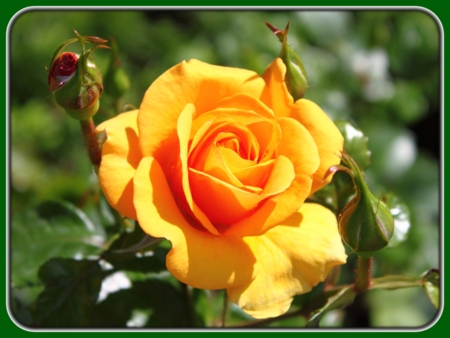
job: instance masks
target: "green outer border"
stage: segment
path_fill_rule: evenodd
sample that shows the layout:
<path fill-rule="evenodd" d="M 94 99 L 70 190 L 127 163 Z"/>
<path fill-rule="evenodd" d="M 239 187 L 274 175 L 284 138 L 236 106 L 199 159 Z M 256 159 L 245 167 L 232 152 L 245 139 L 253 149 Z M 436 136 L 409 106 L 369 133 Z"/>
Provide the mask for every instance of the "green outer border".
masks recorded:
<path fill-rule="evenodd" d="M 361 1 L 347 1 L 343 4 L 337 5 L 331 1 L 289 1 L 283 0 L 282 5 L 278 4 L 276 8 L 285 7 L 304 6 L 310 6 L 319 7 L 324 6 L 336 8 L 343 7 L 355 7 L 373 9 L 377 7 L 399 7 L 403 6 L 421 8 L 433 12 L 440 21 L 444 32 L 449 20 L 450 15 L 445 6 L 436 0 L 428 0 L 425 5 L 421 4 L 413 5 L 404 1 L 379 1 L 376 6 L 361 6 Z M 63 6 L 61 1 L 45 1 L 39 5 L 29 0 L 8 1 L 7 6 L 3 6 L 0 15 L 5 34 L 2 41 L 5 51 L 0 57 L 3 65 L 2 74 L 6 80 L 3 84 L 5 88 L 4 107 L 7 103 L 6 100 L 8 95 L 7 86 L 8 81 L 6 70 L 8 66 L 6 63 L 8 27 L 11 19 L 20 11 L 28 7 L 53 7 L 57 6 L 61 8 L 65 7 L 69 10 L 69 5 Z M 6 302 L 6 272 L 5 277 L 1 283 L 3 292 L 1 298 L 5 306 L 0 318 L 2 330 L 15 337 L 28 335 L 32 332 L 25 331 L 15 325 L 8 316 Z M 1 139 L 1 148 L 4 153 L 2 158 L 5 160 L 4 173 L 5 208 L 0 213 L 5 221 L 5 230 L 8 225 L 7 204 L 9 184 L 8 179 L 8 151 L 7 147 L 8 129 L 8 107 L 6 107 L 5 122 L 5 137 Z M 446 326 L 447 312 L 443 311 L 438 321 L 431 327 L 423 331 L 416 333 L 422 337 L 435 335 L 445 330 Z M 444 133 L 444 103 L 442 98 L 441 127 L 442 136 L 441 141 L 441 153 L 442 157 L 441 172 L 441 195 L 442 201 L 441 210 L 444 210 L 444 179 L 443 174 L 444 170 L 444 148 L 445 144 Z M 187 6 L 181 1 L 141 1 L 131 1 L 132 5 L 136 7 L 157 6 Z M 100 7 L 123 6 L 119 1 L 110 1 L 106 4 L 96 1 L 79 0 L 76 4 L 70 6 Z M 243 6 L 242 1 L 223 1 L 222 8 L 235 6 L 234 8 Z M 253 0 L 245 3 L 245 7 L 258 6 L 271 6 L 271 4 Z M 200 1 L 195 1 L 194 4 L 190 3 L 189 6 L 210 6 L 210 4 Z M 327 334 L 323 332 L 301 332 L 302 335 L 308 334 Z M 345 335 L 352 332 L 339 332 L 333 331 L 333 334 Z M 6 243 L 6 231 L 2 233 L 1 240 Z M 6 244 L 5 246 L 5 258 L 2 262 L 6 271 Z M 444 88 L 441 92 L 444 98 L 449 91 Z M 78 335 L 85 334 L 89 332 L 70 332 Z M 445 222 L 441 211 L 442 230 Z M 443 71 L 441 75 L 445 77 L 445 67 L 441 67 Z M 448 42 L 444 34 L 444 47 Z M 222 332 L 226 334 L 236 334 L 233 332 Z M 92 331 L 88 334 L 100 334 Z M 441 257 L 444 258 L 444 249 Z M 110 335 L 111 332 L 103 332 Z M 176 334 L 180 332 L 169 332 Z M 450 240 L 447 234 L 447 241 Z M 252 331 L 261 334 L 262 332 Z M 441 243 L 445 242 L 441 238 Z M 41 332 L 46 334 L 51 332 Z M 153 335 L 158 332 L 152 332 Z M 385 332 L 376 332 L 382 334 Z"/>

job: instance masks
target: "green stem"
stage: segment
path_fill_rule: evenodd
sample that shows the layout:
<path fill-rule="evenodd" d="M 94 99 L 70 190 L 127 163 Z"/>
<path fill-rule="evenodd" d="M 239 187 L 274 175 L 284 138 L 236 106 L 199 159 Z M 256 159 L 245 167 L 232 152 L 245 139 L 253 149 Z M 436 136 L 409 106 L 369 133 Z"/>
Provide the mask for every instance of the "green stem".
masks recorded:
<path fill-rule="evenodd" d="M 111 208 L 112 213 L 118 227 L 116 231 L 121 232 L 124 230 L 132 231 L 135 226 L 126 218 L 116 210 L 113 208 Z"/>
<path fill-rule="evenodd" d="M 356 274 L 357 272 L 354 288 L 355 292 L 360 293 L 364 292 L 370 288 L 372 282 L 371 278 L 372 274 L 372 264 L 373 260 L 372 257 L 367 258 L 360 256 L 358 258 L 358 264 Z"/>
<path fill-rule="evenodd" d="M 226 319 L 228 308 L 228 298 L 226 290 L 224 290 L 224 297 L 222 313 L 222 320 L 221 327 L 225 327 Z"/>
<path fill-rule="evenodd" d="M 84 139 L 86 148 L 91 162 L 94 166 L 97 171 L 101 161 L 101 154 L 100 149 L 95 131 L 95 125 L 92 118 L 85 120 L 80 120 L 80 124 Z"/>
<path fill-rule="evenodd" d="M 191 293 L 187 285 L 181 282 L 180 281 L 181 289 L 185 297 L 187 304 L 188 312 L 187 317 L 188 315 L 188 326 L 191 327 L 195 327 L 195 317 L 194 312 L 195 314 L 194 306 Z"/>

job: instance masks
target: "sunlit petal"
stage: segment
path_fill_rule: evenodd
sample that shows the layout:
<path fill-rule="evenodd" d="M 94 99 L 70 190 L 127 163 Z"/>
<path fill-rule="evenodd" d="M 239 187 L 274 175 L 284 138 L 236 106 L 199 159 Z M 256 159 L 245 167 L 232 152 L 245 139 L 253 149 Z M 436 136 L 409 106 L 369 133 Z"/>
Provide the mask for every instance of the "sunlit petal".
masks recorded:
<path fill-rule="evenodd" d="M 132 181 L 137 167 L 142 156 L 139 150 L 137 120 L 137 110 L 125 113 L 119 114 L 115 118 L 105 121 L 96 128 L 97 133 L 104 131 L 107 138 L 102 147 L 102 159 L 98 175 L 100 185 L 109 203 L 123 215 L 136 220 L 136 212 L 133 203 L 133 186 Z"/>
<path fill-rule="evenodd" d="M 332 267 L 346 262 L 346 254 L 338 232 L 336 218 L 332 212 L 318 204 L 304 204 L 300 210 L 287 219 L 280 225 L 271 229 L 262 236 L 248 237 L 244 238 L 254 254 L 257 261 L 255 268 L 256 277 L 249 284 L 227 289 L 229 298 L 249 314 L 256 318 L 274 317 L 283 314 L 288 310 L 294 295 L 308 292 L 320 282 L 324 281 Z"/>
<path fill-rule="evenodd" d="M 145 232 L 154 237 L 164 237 L 171 241 L 172 248 L 166 258 L 166 264 L 168 269 L 177 279 L 196 288 L 211 289 L 220 289 L 244 284 L 249 282 L 253 276 L 253 268 L 255 261 L 253 254 L 241 238 L 231 236 L 227 237 L 216 236 L 205 230 L 197 230 L 187 221 L 178 208 L 168 185 L 161 167 L 155 159 L 146 156 L 140 163 L 134 178 L 135 193 L 134 198 L 139 223 Z"/>
<path fill-rule="evenodd" d="M 310 193 L 313 175 L 316 171 L 319 165 L 320 161 L 317 148 L 311 135 L 300 123 L 293 119 L 289 118 L 278 118 L 282 133 L 282 138 L 278 147 L 279 155 L 284 156 L 290 160 L 294 167 L 295 177 L 288 189 L 281 193 L 273 197 L 266 200 L 262 204 L 254 213 L 230 227 L 225 233 L 232 234 L 243 236 L 255 236 L 263 234 L 269 229 L 277 225 L 298 210 Z"/>
<path fill-rule="evenodd" d="M 294 105 L 291 112 L 291 116 L 297 120 L 305 126 L 311 134 L 318 148 L 321 161 L 318 169 L 313 177 L 313 183 L 311 193 L 315 192 L 330 182 L 332 178 L 332 175 L 323 180 L 326 171 L 332 166 L 340 163 L 340 158 L 343 147 L 344 140 L 342 135 L 334 123 L 323 111 L 320 107 L 313 102 L 305 99 L 299 99 Z"/>

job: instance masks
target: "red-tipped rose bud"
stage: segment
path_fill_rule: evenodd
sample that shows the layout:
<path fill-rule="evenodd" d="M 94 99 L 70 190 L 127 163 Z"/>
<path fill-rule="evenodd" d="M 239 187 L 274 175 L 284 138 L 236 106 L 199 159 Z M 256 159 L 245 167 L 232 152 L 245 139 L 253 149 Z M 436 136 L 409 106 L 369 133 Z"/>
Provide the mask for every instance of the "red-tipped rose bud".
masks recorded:
<path fill-rule="evenodd" d="M 48 77 L 49 91 L 52 92 L 64 85 L 68 81 L 72 78 L 75 73 L 77 69 L 78 58 L 79 58 L 77 54 L 70 52 L 63 52 L 56 61 L 54 61 L 49 72 Z"/>
<path fill-rule="evenodd" d="M 51 64 L 48 77 L 49 89 L 53 94 L 57 103 L 73 118 L 79 120 L 85 120 L 91 118 L 97 111 L 99 107 L 99 100 L 103 91 L 102 78 L 101 74 L 90 55 L 96 48 L 110 48 L 104 45 L 99 45 L 86 51 L 84 49 L 84 43 L 101 43 L 107 41 L 102 39 L 94 37 L 82 37 L 76 32 L 77 38 L 69 40 L 59 46 L 54 55 Z M 77 41 L 79 41 L 82 47 L 82 51 L 81 56 L 71 52 L 61 52 L 67 45 Z"/>
<path fill-rule="evenodd" d="M 305 69 L 300 59 L 297 55 L 287 43 L 287 36 L 289 28 L 289 22 L 283 31 L 270 24 L 266 22 L 266 24 L 278 38 L 282 44 L 281 52 L 279 57 L 281 58 L 286 67 L 285 83 L 286 83 L 288 90 L 294 99 L 294 101 L 303 98 L 305 91 L 308 86 L 307 79 L 307 74 Z"/>

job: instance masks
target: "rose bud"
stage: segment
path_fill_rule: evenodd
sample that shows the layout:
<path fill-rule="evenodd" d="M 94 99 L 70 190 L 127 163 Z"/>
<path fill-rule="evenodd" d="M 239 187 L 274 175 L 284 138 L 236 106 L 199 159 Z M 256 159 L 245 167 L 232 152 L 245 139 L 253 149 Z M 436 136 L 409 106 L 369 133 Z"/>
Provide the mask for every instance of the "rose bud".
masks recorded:
<path fill-rule="evenodd" d="M 389 209 L 381 200 L 376 198 L 370 191 L 357 164 L 348 154 L 344 153 L 342 157 L 343 162 L 348 168 L 341 166 L 335 166 L 330 168 L 328 172 L 345 171 L 351 175 L 356 189 L 356 194 L 346 205 L 339 216 L 338 221 L 339 233 L 346 244 L 357 254 L 361 256 L 368 257 L 372 256 L 377 251 L 387 246 L 394 232 L 394 221 Z"/>
<path fill-rule="evenodd" d="M 282 44 L 281 52 L 279 57 L 281 58 L 286 67 L 285 83 L 290 94 L 291 94 L 295 102 L 299 99 L 303 98 L 305 91 L 308 86 L 307 81 L 307 74 L 301 60 L 293 50 L 287 43 L 287 36 L 289 28 L 289 22 L 284 31 L 282 31 L 274 26 L 266 22 L 266 24 L 273 32 L 279 39 Z"/>
<path fill-rule="evenodd" d="M 84 49 L 84 42 L 97 43 L 105 42 L 106 40 L 93 37 L 83 37 L 76 33 L 77 38 L 69 40 L 62 44 L 55 53 L 52 59 L 48 77 L 49 89 L 52 93 L 57 103 L 73 118 L 79 120 L 85 120 L 90 118 L 95 115 L 99 107 L 99 99 L 103 93 L 102 77 L 100 72 L 90 55 L 96 48 L 110 48 L 104 45 L 99 45 L 86 51 Z M 62 52 L 63 47 L 78 40 L 81 43 L 83 51 L 80 55 L 70 52 Z"/>
<path fill-rule="evenodd" d="M 72 78 L 76 71 L 79 56 L 77 54 L 70 52 L 63 52 L 55 62 L 51 66 L 48 77 L 49 88 L 48 91 L 52 92 L 64 85 L 68 81 Z"/>

